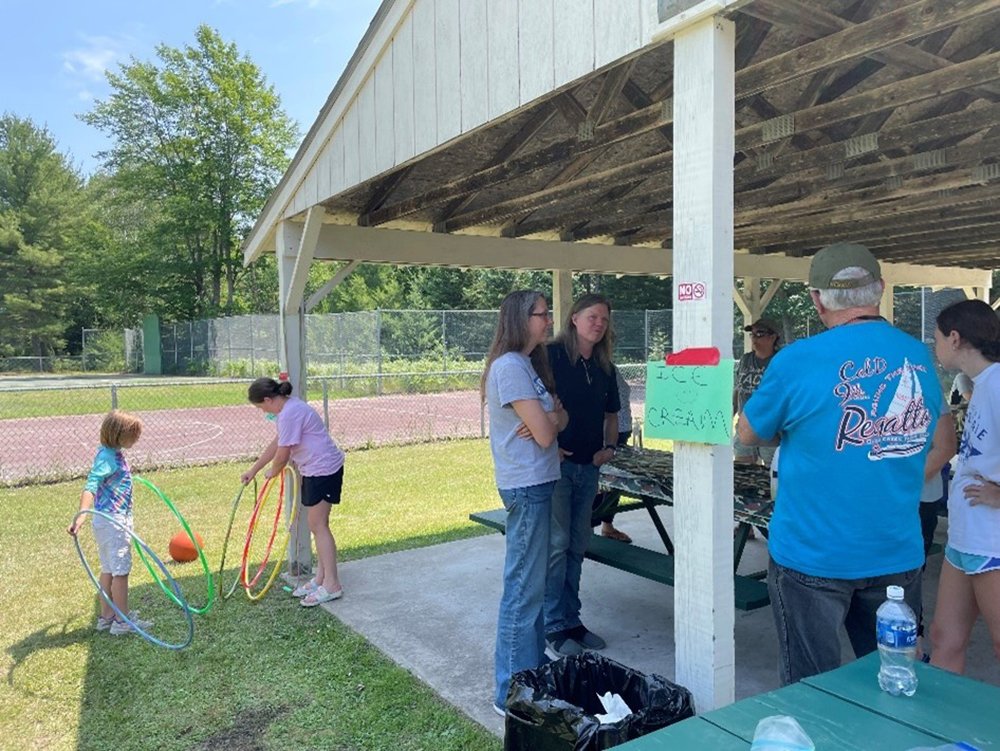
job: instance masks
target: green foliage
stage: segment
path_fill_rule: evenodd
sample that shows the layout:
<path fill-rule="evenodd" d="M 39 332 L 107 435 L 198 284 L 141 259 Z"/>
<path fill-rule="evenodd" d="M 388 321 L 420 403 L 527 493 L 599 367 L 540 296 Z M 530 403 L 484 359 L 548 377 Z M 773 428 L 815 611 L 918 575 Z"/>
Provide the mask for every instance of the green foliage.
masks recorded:
<path fill-rule="evenodd" d="M 50 355 L 63 347 L 64 317 L 71 300 L 64 260 L 75 241 L 75 232 L 83 212 L 81 180 L 65 156 L 58 152 L 55 141 L 46 129 L 37 127 L 29 120 L 6 114 L 0 118 L 0 353 L 15 354 L 30 352 L 35 356 Z"/>
<path fill-rule="evenodd" d="M 128 248 L 144 247 L 160 261 L 153 261 L 153 291 L 146 299 L 159 300 L 156 313 L 183 319 L 244 308 L 237 300 L 237 288 L 245 276 L 239 247 L 287 164 L 287 152 L 298 142 L 297 128 L 282 111 L 279 98 L 256 65 L 204 24 L 197 29 L 195 44 L 178 49 L 161 44 L 157 49 L 157 62 L 132 61 L 107 77 L 113 93 L 83 116 L 84 121 L 102 130 L 112 138 L 112 147 L 101 155 L 118 197 L 128 196 L 131 208 L 112 200 L 108 208 L 141 212 L 140 231 L 130 237 L 111 236 Z"/>

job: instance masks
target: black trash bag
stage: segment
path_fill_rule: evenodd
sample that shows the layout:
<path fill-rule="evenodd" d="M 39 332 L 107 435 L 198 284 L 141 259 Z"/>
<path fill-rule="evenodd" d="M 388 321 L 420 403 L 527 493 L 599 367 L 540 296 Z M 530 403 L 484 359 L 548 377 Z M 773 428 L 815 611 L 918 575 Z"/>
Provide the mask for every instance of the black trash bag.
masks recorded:
<path fill-rule="evenodd" d="M 610 748 L 650 733 L 694 715 L 693 698 L 688 690 L 654 674 L 649 676 L 595 653 L 590 652 L 556 661 L 542 667 L 517 673 L 512 677 L 507 704 L 504 751 L 593 751 Z M 634 713 L 614 723 L 601 724 L 594 715 L 605 712 L 598 696 L 608 692 L 619 694 Z"/>

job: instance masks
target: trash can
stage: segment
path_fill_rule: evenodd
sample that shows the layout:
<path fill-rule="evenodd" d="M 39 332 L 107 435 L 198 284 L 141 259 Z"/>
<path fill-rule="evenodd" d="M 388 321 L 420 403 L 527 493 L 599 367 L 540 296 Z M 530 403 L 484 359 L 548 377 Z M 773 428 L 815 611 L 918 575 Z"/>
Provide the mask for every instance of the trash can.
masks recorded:
<path fill-rule="evenodd" d="M 505 751 L 593 751 L 610 748 L 647 734 L 694 715 L 693 698 L 688 690 L 654 674 L 649 676 L 595 653 L 589 653 L 564 658 L 533 670 L 523 671 L 513 676 L 507 699 L 505 722 Z M 598 696 L 608 692 L 619 694 L 631 710 L 631 714 L 615 722 L 603 724 L 594 716 L 605 712 Z"/>

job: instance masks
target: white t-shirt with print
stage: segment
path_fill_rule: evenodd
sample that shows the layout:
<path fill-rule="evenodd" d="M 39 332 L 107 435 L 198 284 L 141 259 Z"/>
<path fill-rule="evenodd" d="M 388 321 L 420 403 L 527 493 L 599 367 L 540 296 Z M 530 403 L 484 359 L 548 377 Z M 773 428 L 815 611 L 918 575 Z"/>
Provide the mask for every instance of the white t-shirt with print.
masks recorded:
<path fill-rule="evenodd" d="M 1000 364 L 993 363 L 974 378 L 974 389 L 967 413 L 958 456 L 958 465 L 949 490 L 949 518 L 948 543 L 957 550 L 972 555 L 1000 556 L 1000 510 L 983 504 L 971 506 L 963 491 L 967 485 L 978 483 L 977 475 L 994 482 L 1000 482 Z"/>

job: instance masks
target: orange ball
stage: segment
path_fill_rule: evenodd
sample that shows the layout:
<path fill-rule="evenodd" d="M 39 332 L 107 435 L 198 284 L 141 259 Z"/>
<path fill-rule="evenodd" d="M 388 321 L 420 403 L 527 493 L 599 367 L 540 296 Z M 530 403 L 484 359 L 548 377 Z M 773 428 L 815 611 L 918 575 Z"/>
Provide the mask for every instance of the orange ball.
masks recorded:
<path fill-rule="evenodd" d="M 177 562 L 189 562 L 198 559 L 198 552 L 187 533 L 182 531 L 174 535 L 171 539 L 169 545 L 169 554 L 172 559 Z M 194 533 L 196 539 L 199 547 L 205 547 L 201 537 L 198 533 Z"/>

